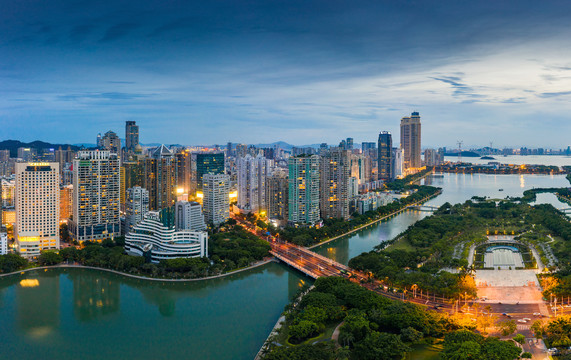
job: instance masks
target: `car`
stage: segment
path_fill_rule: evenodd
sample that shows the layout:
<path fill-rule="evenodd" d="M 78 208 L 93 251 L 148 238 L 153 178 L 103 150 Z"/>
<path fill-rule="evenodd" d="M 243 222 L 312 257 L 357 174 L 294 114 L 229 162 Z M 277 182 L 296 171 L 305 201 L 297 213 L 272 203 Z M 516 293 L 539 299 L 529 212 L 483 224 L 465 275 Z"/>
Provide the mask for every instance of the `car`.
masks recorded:
<path fill-rule="evenodd" d="M 527 321 L 523 319 L 518 319 L 517 322 L 522 323 L 527 323 Z"/>
<path fill-rule="evenodd" d="M 533 313 L 533 316 L 537 316 L 540 317 L 543 315 L 541 313 L 537 312 Z"/>
<path fill-rule="evenodd" d="M 502 313 L 502 316 L 508 316 L 508 314 L 506 313 Z"/>
<path fill-rule="evenodd" d="M 523 318 L 523 320 L 527 321 L 531 321 L 531 319 L 529 318 Z"/>

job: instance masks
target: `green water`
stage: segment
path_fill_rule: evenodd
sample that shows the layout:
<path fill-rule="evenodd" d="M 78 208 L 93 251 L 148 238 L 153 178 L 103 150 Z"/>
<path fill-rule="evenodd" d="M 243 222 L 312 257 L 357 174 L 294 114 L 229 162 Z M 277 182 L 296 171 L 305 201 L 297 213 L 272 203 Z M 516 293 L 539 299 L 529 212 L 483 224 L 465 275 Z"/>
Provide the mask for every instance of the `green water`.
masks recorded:
<path fill-rule="evenodd" d="M 308 278 L 279 264 L 272 263 L 262 267 L 224 278 L 197 282 L 174 284 L 135 280 L 104 272 L 84 269 L 57 269 L 0 278 L 0 358 L 31 359 L 164 359 L 169 358 L 192 359 L 253 359 L 290 298 L 302 284 L 311 282 Z M 475 195 L 497 197 L 520 196 L 523 190 L 533 187 L 554 187 L 569 186 L 564 176 L 503 175 L 451 175 L 426 181 L 444 189 L 444 193 L 428 203 L 437 206 L 445 202 L 462 202 Z M 409 211 L 385 222 L 318 248 L 320 253 L 345 263 L 351 258 L 398 234 L 429 213 Z"/>

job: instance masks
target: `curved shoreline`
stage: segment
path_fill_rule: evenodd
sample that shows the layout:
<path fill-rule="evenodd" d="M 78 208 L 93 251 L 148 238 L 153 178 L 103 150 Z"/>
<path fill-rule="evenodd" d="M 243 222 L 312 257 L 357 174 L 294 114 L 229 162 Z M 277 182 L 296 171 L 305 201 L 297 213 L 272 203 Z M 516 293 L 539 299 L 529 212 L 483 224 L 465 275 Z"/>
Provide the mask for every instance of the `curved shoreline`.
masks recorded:
<path fill-rule="evenodd" d="M 0 274 L 0 278 L 16 275 L 37 270 L 42 270 L 64 268 L 75 268 L 95 270 L 104 271 L 131 278 L 140 280 L 144 280 L 164 282 L 189 282 L 209 280 L 220 278 L 239 273 L 244 271 L 253 269 L 276 261 L 273 257 L 271 259 L 262 261 L 250 266 L 223 274 L 201 278 L 187 279 L 172 279 L 154 278 L 130 274 L 110 269 L 89 266 L 77 265 L 67 265 L 67 264 L 51 266 L 46 266 L 31 268 L 9 273 Z"/>

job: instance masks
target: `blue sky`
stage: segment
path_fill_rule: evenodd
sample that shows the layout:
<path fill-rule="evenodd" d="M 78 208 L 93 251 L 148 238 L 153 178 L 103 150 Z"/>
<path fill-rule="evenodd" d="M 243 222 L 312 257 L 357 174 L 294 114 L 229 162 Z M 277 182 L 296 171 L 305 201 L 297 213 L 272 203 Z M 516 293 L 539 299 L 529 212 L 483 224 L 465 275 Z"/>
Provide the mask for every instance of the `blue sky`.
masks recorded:
<path fill-rule="evenodd" d="M 571 58 L 569 15 L 571 2 L 565 1 L 309 1 L 170 1 L 0 0 L 0 139 L 40 140 L 56 142 L 93 142 L 97 133 L 113 130 L 124 136 L 124 120 L 136 120 L 141 127 L 141 142 L 204 144 L 233 142 L 258 143 L 282 140 L 293 144 L 336 143 L 343 137 L 353 137 L 355 142 L 375 141 L 380 130 L 388 130 L 398 137 L 399 118 L 419 110 L 423 123 L 423 146 L 453 145 L 460 138 L 468 145 L 527 146 L 566 147 L 570 142 Z"/>

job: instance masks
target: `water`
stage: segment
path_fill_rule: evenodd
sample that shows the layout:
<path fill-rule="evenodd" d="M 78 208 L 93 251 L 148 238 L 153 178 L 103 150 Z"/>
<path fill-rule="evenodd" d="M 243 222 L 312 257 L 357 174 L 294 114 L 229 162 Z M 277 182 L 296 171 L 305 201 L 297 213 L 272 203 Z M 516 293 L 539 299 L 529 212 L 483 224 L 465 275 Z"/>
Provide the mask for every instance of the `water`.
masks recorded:
<path fill-rule="evenodd" d="M 488 162 L 499 162 L 503 164 L 509 164 L 520 165 L 524 164 L 529 165 L 552 165 L 561 167 L 562 166 L 571 166 L 571 157 L 562 155 L 529 155 L 523 156 L 519 155 L 497 156 L 491 156 L 496 160 L 484 160 L 479 157 L 463 157 L 462 162 L 477 164 L 488 164 Z M 458 157 L 456 156 L 446 156 L 445 161 L 457 162 Z"/>
<path fill-rule="evenodd" d="M 160 283 L 131 279 L 105 272 L 82 269 L 52 270 L 0 278 L 0 338 L 2 342 L 0 358 L 37 359 L 114 359 L 135 358 L 139 359 L 174 358 L 209 359 L 252 359 L 255 355 L 291 297 L 304 284 L 312 281 L 282 265 L 272 263 L 262 267 L 220 279 L 180 284 Z M 438 206 L 446 202 L 455 203 L 464 201 L 475 195 L 497 197 L 520 196 L 525 189 L 536 187 L 560 187 L 569 185 L 564 176 L 516 175 L 477 175 L 445 174 L 443 178 L 429 178 L 424 182 L 444 188 L 443 194 L 429 201 L 429 205 Z M 344 263 L 353 257 L 398 234 L 429 213 L 416 211 L 408 211 L 378 225 L 374 225 L 347 238 L 343 238 L 317 248 L 318 252 Z M 538 201 L 555 201 L 547 194 L 539 194 Z"/>

